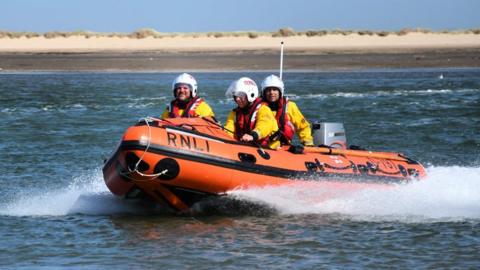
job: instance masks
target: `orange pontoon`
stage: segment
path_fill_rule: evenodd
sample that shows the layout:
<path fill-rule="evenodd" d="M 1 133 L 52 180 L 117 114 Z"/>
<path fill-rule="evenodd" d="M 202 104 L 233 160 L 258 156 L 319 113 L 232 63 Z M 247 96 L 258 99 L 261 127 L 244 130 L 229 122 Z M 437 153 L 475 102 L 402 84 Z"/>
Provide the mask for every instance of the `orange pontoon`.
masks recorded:
<path fill-rule="evenodd" d="M 111 157 L 106 162 L 103 169 L 105 183 L 113 194 L 127 198 L 148 198 L 175 211 L 186 211 L 194 204 L 212 196 L 222 195 L 229 191 L 243 188 L 284 185 L 304 181 L 328 181 L 382 183 L 400 183 L 425 176 L 425 169 L 421 164 L 398 153 L 376 152 L 320 147 L 291 148 L 287 146 L 277 150 L 264 149 L 248 144 L 238 142 L 229 137 L 220 125 L 208 119 L 196 118 L 179 118 L 163 120 L 148 118 L 127 129 L 119 145 Z"/>

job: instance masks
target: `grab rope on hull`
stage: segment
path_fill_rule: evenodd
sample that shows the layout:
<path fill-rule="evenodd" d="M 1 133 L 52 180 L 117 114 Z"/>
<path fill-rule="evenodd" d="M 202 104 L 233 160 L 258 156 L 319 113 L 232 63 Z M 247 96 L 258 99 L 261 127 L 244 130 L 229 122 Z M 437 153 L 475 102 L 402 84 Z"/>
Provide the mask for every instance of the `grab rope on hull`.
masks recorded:
<path fill-rule="evenodd" d="M 124 176 L 129 178 L 129 179 L 137 181 L 142 181 L 138 179 L 133 179 L 129 177 L 130 174 L 135 173 L 141 176 L 146 177 L 150 177 L 150 179 L 146 179 L 146 181 L 148 181 L 158 177 L 167 173 L 169 169 L 165 169 L 160 172 L 155 174 L 151 174 L 143 173 L 138 170 L 138 168 L 144 157 L 151 145 L 151 127 L 148 122 L 153 122 L 157 120 L 159 120 L 158 119 L 151 117 L 146 117 L 144 118 L 139 120 L 139 122 L 143 120 L 147 126 L 148 128 L 148 138 L 146 147 L 139 159 L 136 163 L 133 170 L 128 166 L 127 165 L 128 171 L 128 175 L 123 174 L 125 175 Z"/>

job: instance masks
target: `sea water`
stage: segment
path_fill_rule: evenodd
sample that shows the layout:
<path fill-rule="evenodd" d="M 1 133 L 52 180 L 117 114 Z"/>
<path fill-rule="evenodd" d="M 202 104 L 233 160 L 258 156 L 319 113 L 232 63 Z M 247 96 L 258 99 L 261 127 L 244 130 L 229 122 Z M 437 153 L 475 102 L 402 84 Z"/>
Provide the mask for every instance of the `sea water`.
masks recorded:
<path fill-rule="evenodd" d="M 428 176 L 423 180 L 383 189 L 369 187 L 354 191 L 333 186 L 316 185 L 266 188 L 230 192 L 228 199 L 197 207 L 198 212 L 191 215 L 174 215 L 128 202 L 113 196 L 104 185 L 101 170 L 103 160 L 109 156 L 126 128 L 146 116 L 159 116 L 172 98 L 171 82 L 177 73 L 0 73 L 0 192 L 0 268 L 41 269 L 199 269 L 224 268 L 233 269 L 256 268 L 264 269 L 373 268 L 479 268 L 480 262 L 480 69 L 399 69 L 347 72 L 285 73 L 286 93 L 300 108 L 309 121 L 343 122 L 349 143 L 372 150 L 401 152 L 425 165 Z M 233 73 L 193 73 L 199 83 L 199 95 L 206 99 L 222 122 L 235 104 L 223 94 L 231 81 L 242 76 L 250 76 L 259 83 L 268 73 L 255 72 Z"/>

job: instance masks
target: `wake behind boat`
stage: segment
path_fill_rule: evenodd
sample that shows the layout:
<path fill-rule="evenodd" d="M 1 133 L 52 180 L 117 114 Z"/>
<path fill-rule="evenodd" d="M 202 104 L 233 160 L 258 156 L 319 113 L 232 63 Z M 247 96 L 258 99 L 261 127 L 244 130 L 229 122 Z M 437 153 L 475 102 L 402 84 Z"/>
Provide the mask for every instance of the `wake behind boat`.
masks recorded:
<path fill-rule="evenodd" d="M 151 200 L 175 211 L 186 211 L 195 204 L 211 197 L 225 195 L 228 191 L 258 187 L 288 185 L 303 182 L 319 181 L 340 182 L 356 186 L 360 183 L 378 183 L 385 184 L 402 183 L 425 176 L 425 169 L 421 164 L 398 153 L 376 152 L 327 147 L 293 147 L 285 146 L 277 150 L 264 149 L 254 145 L 242 143 L 232 139 L 220 125 L 208 118 L 173 118 L 164 120 L 151 118 L 146 118 L 126 130 L 118 147 L 104 165 L 103 172 L 105 183 L 113 194 L 126 198 L 139 198 Z M 323 130 L 324 134 L 334 134 L 335 132 Z"/>

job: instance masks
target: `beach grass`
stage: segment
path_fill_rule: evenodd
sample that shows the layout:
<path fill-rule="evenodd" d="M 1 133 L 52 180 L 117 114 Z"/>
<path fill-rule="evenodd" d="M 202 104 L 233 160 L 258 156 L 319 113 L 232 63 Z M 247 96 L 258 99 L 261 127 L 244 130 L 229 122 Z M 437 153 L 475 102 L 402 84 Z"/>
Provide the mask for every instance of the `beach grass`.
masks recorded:
<path fill-rule="evenodd" d="M 452 30 L 445 30 L 435 31 L 423 28 L 406 28 L 396 31 L 387 31 L 381 30 L 377 31 L 369 30 L 348 30 L 338 29 L 328 30 L 324 29 L 316 30 L 296 31 L 290 27 L 285 27 L 272 32 L 251 31 L 215 32 L 188 32 L 184 33 L 178 32 L 160 32 L 152 28 L 144 28 L 136 30 L 130 33 L 118 32 L 113 32 L 107 33 L 87 31 L 74 31 L 70 32 L 64 31 L 51 31 L 42 33 L 22 31 L 21 32 L 9 31 L 0 31 L 0 38 L 8 38 L 12 39 L 19 38 L 34 38 L 43 37 L 48 39 L 73 37 L 74 36 L 87 38 L 111 37 L 136 39 L 155 38 L 194 37 L 192 38 L 207 37 L 219 38 L 226 37 L 247 37 L 253 39 L 264 36 L 267 37 L 284 37 L 303 36 L 310 37 L 330 35 L 345 35 L 374 36 L 385 37 L 391 35 L 403 36 L 414 33 L 431 34 L 480 34 L 480 28 Z"/>

